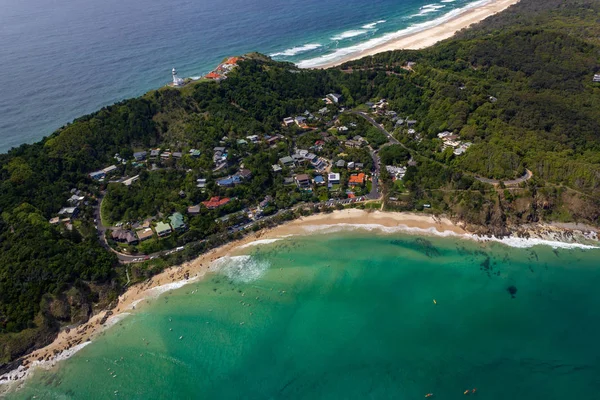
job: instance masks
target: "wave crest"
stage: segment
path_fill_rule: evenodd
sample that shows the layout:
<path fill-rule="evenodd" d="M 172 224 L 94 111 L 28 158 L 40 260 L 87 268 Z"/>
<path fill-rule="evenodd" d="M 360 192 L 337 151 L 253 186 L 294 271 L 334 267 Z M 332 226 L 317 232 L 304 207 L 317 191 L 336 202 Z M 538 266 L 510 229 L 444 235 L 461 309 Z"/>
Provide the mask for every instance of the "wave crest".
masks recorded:
<path fill-rule="evenodd" d="M 315 50 L 323 46 L 318 43 L 305 44 L 307 45 L 298 46 L 287 49 L 283 51 L 270 54 L 271 57 L 292 56 L 306 52 Z"/>
<path fill-rule="evenodd" d="M 224 256 L 212 262 L 211 268 L 223 274 L 235 282 L 240 283 L 248 283 L 259 279 L 270 268 L 270 263 L 265 260 L 260 260 L 252 256 L 246 255 L 242 255 L 240 256 Z"/>

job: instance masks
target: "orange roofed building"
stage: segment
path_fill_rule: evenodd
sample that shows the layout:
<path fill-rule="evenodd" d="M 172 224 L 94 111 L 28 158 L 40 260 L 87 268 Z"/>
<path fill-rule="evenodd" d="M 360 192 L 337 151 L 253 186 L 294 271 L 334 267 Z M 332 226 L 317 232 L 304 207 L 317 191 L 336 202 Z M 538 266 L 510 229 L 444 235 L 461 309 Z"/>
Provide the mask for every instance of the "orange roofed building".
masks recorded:
<path fill-rule="evenodd" d="M 363 185 L 365 181 L 365 175 L 364 173 L 360 173 L 358 174 L 354 174 L 350 176 L 349 181 L 349 185 L 354 186 L 359 185 Z"/>
<path fill-rule="evenodd" d="M 201 203 L 209 209 L 215 209 L 222 206 L 226 204 L 230 201 L 230 198 L 221 198 L 217 196 L 213 197 L 209 200 Z"/>
<path fill-rule="evenodd" d="M 238 61 L 242 60 L 238 57 L 230 57 L 224 64 L 232 65 L 236 65 Z"/>
<path fill-rule="evenodd" d="M 211 72 L 205 76 L 205 78 L 210 79 L 214 79 L 218 80 L 223 78 L 223 76 L 215 72 Z"/>

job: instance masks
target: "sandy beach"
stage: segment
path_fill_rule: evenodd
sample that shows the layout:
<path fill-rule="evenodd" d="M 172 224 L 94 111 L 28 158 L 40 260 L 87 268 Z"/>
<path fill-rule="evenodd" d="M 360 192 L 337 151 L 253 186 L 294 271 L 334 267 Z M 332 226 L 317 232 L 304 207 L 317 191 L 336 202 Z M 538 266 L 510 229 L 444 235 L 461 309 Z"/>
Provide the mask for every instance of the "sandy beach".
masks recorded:
<path fill-rule="evenodd" d="M 145 282 L 132 286 L 120 297 L 118 303 L 112 310 L 101 312 L 95 315 L 86 323 L 72 329 L 64 329 L 51 344 L 26 356 L 21 367 L 0 378 L 0 383 L 20 382 L 36 367 L 47 368 L 68 357 L 91 341 L 106 328 L 114 324 L 143 305 L 144 300 L 156 297 L 162 293 L 181 287 L 189 281 L 197 281 L 209 272 L 213 261 L 236 251 L 253 242 L 280 238 L 292 235 L 304 235 L 313 233 L 315 227 L 325 227 L 335 225 L 376 225 L 389 228 L 414 228 L 425 231 L 434 229 L 439 232 L 451 232 L 456 235 L 468 233 L 447 219 L 408 213 L 371 212 L 355 209 L 349 209 L 326 214 L 319 214 L 292 221 L 277 227 L 251 234 L 238 241 L 228 243 L 205 254 L 192 261 L 168 269 Z M 10 385 L 0 385 L 0 393 L 9 386 Z"/>
<path fill-rule="evenodd" d="M 514 4 L 518 3 L 519 0 L 492 0 L 480 6 L 467 9 L 439 25 L 416 32 L 407 34 L 366 50 L 350 54 L 340 59 L 318 65 L 317 68 L 327 68 L 336 66 L 349 61 L 388 51 L 405 49 L 412 50 L 425 48 L 433 45 L 440 41 L 450 38 L 457 32 L 468 27 L 504 10 Z"/>

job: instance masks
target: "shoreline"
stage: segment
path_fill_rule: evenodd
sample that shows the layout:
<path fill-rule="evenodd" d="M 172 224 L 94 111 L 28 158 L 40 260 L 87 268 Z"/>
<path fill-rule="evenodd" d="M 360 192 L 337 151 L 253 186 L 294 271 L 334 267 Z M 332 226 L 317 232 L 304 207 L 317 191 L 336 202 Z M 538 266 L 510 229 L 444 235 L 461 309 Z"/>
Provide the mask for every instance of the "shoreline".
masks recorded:
<path fill-rule="evenodd" d="M 86 323 L 70 329 L 63 329 L 52 343 L 23 357 L 21 366 L 5 374 L 0 376 L 0 394 L 22 384 L 37 368 L 47 369 L 68 358 L 91 342 L 106 329 L 112 326 L 135 311 L 138 304 L 157 297 L 164 293 L 201 280 L 206 274 L 218 270 L 210 267 L 214 261 L 252 246 L 270 243 L 292 236 L 300 236 L 361 229 L 378 230 L 385 234 L 401 233 L 428 236 L 453 237 L 484 242 L 496 241 L 514 247 L 522 247 L 510 240 L 529 241 L 528 247 L 538 244 L 548 245 L 559 244 L 561 239 L 572 241 L 565 246 L 584 249 L 595 247 L 576 243 L 581 239 L 597 240 L 598 231 L 589 226 L 567 225 L 538 225 L 525 227 L 518 236 L 501 239 L 492 237 L 478 236 L 446 218 L 420 214 L 347 209 L 325 214 L 317 214 L 287 222 L 281 225 L 249 234 L 242 239 L 227 243 L 204 254 L 191 261 L 167 269 L 148 280 L 130 287 L 119 297 L 117 305 L 110 310 L 100 312 L 92 316 Z M 581 231 L 581 235 L 573 234 Z M 584 233 L 591 230 L 589 234 Z"/>
<path fill-rule="evenodd" d="M 369 48 L 351 51 L 339 58 L 334 58 L 332 54 L 326 55 L 309 60 L 299 62 L 298 66 L 302 68 L 326 69 L 340 65 L 344 63 L 380 53 L 396 50 L 417 50 L 430 47 L 443 40 L 453 37 L 457 32 L 498 13 L 519 2 L 519 0 L 483 0 L 480 5 L 469 6 L 456 10 L 456 15 L 449 16 L 453 11 L 441 17 L 442 22 L 436 25 L 422 29 L 408 28 L 372 40 L 385 40 L 384 42 Z M 364 43 L 354 46 L 357 47 L 364 46 Z M 430 20 L 423 24 L 431 24 Z M 306 65 L 313 61 L 314 65 Z M 390 38 L 385 41 L 386 36 Z M 319 58 L 323 62 L 318 62 Z"/>

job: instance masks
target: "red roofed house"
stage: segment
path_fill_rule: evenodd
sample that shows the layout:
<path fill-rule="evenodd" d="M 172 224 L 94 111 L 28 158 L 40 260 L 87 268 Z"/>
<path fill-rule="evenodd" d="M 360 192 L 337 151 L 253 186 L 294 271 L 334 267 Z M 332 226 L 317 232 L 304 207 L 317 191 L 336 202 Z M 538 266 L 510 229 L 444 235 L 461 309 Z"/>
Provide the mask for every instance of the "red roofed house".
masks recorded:
<path fill-rule="evenodd" d="M 360 173 L 358 174 L 354 174 L 350 176 L 349 181 L 349 185 L 354 186 L 359 185 L 363 185 L 365 180 L 365 175 L 364 173 Z"/>
<path fill-rule="evenodd" d="M 231 57 L 223 64 L 227 64 L 232 65 L 237 64 L 238 61 L 240 61 L 240 58 L 238 57 Z"/>
<path fill-rule="evenodd" d="M 210 79 L 214 79 L 218 80 L 223 78 L 222 75 L 219 74 L 215 72 L 211 72 L 205 76 L 205 78 Z"/>
<path fill-rule="evenodd" d="M 210 200 L 202 202 L 208 209 L 215 209 L 228 203 L 231 200 L 228 198 L 221 198 L 217 196 L 216 197 L 212 197 Z"/>

